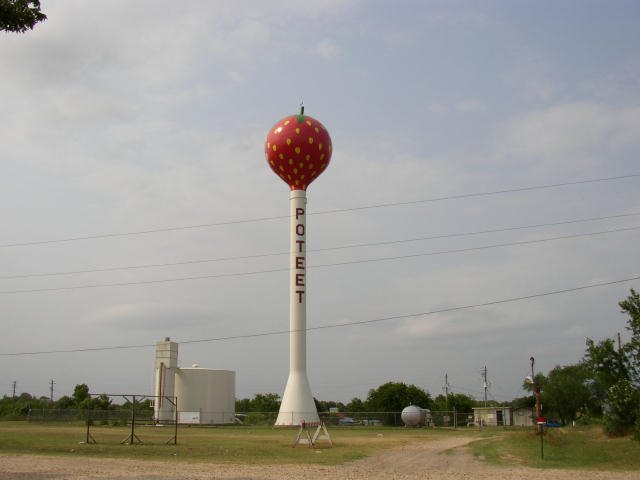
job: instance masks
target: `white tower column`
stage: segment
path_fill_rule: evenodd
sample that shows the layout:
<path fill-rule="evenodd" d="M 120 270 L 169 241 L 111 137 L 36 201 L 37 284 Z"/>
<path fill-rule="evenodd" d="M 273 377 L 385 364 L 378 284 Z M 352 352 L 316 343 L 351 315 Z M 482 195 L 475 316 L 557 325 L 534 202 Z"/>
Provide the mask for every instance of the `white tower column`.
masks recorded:
<path fill-rule="evenodd" d="M 290 223 L 291 227 L 290 250 L 290 369 L 287 383 L 276 422 L 275 426 L 296 426 L 303 422 L 318 422 L 319 418 L 307 376 L 306 359 L 306 302 L 307 286 L 306 263 L 306 190 L 292 190 L 290 197 Z"/>

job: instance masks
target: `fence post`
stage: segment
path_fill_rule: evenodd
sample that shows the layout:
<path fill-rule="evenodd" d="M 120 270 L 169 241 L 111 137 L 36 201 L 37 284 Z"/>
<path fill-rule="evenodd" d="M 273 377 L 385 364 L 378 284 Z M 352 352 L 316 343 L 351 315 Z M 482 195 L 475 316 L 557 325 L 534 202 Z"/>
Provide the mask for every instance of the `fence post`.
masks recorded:
<path fill-rule="evenodd" d="M 131 431 L 130 442 L 130 446 L 133 446 L 135 437 L 135 411 L 136 397 L 134 394 L 132 397 L 131 419 Z"/>
<path fill-rule="evenodd" d="M 178 425 L 179 417 L 177 401 L 178 401 L 178 396 L 174 397 L 175 407 L 175 417 L 174 438 L 174 444 L 177 445 Z"/>

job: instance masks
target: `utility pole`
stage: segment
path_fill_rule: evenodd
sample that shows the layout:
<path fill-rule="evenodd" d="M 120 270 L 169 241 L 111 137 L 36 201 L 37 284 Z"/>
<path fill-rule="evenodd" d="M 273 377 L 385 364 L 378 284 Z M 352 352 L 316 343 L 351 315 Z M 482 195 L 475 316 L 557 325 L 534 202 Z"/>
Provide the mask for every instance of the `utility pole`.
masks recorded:
<path fill-rule="evenodd" d="M 448 375 L 449 374 L 445 373 L 445 384 L 443 388 L 445 392 L 445 408 L 448 412 L 448 402 L 449 388 L 450 386 L 448 382 Z"/>
<path fill-rule="evenodd" d="M 534 397 L 535 395 L 536 407 L 535 405 L 536 411 L 536 420 L 542 416 L 541 394 L 540 389 L 540 385 L 535 381 L 534 366 L 535 361 L 534 356 L 530 357 L 531 367 L 531 375 Z M 542 434 L 542 425 L 537 425 L 538 433 Z"/>
<path fill-rule="evenodd" d="M 485 365 L 482 371 L 483 380 L 484 400 L 484 407 L 487 407 L 487 397 L 488 389 L 487 372 L 487 368 Z"/>
<path fill-rule="evenodd" d="M 18 381 L 14 380 L 12 385 L 13 387 L 13 391 L 12 398 L 15 398 L 16 394 L 16 390 L 17 382 Z"/>
<path fill-rule="evenodd" d="M 55 382 L 52 378 L 50 381 L 50 401 L 53 403 L 54 388 Z"/>

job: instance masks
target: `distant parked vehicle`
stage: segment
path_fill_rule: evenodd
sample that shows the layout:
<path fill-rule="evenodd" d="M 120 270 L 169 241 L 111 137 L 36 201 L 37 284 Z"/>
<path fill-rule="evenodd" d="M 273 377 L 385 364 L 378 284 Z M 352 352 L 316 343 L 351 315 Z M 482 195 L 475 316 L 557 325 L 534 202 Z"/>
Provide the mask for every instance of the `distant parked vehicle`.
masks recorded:
<path fill-rule="evenodd" d="M 351 426 L 356 424 L 357 423 L 353 418 L 349 417 L 342 417 L 338 420 L 338 424 L 341 426 Z"/>
<path fill-rule="evenodd" d="M 562 425 L 561 423 L 555 420 L 548 420 L 545 424 L 546 427 L 561 427 Z"/>
<path fill-rule="evenodd" d="M 378 426 L 382 425 L 382 421 L 381 421 L 377 419 L 363 419 L 361 423 L 362 425 L 369 426 Z"/>

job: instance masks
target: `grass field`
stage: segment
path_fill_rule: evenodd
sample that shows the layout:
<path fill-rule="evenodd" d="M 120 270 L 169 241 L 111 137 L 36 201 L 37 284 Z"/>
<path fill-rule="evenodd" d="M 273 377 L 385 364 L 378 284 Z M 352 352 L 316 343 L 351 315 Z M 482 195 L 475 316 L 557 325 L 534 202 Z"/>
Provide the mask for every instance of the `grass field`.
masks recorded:
<path fill-rule="evenodd" d="M 490 463 L 504 465 L 520 465 L 539 468 L 556 468 L 602 470 L 640 470 L 640 442 L 632 440 L 628 437 L 620 438 L 607 438 L 598 427 L 593 428 L 560 428 L 546 429 L 543 444 L 544 459 L 541 458 L 540 437 L 532 430 L 512 430 L 481 442 L 473 442 L 472 449 L 474 454 Z"/>
<path fill-rule="evenodd" d="M 127 427 L 93 426 L 90 431 L 98 444 L 85 444 L 86 427 L 79 424 L 37 424 L 22 422 L 0 422 L 0 453 L 103 457 L 177 461 L 245 464 L 313 464 L 334 465 L 366 457 L 380 451 L 406 444 L 440 439 L 446 436 L 463 436 L 477 439 L 471 445 L 472 454 L 491 464 L 598 470 L 640 470 L 640 443 L 627 438 L 609 439 L 596 428 L 577 428 L 547 429 L 544 441 L 544 460 L 540 460 L 540 440 L 533 430 L 511 430 L 486 428 L 481 431 L 470 429 L 409 429 L 394 427 L 334 427 L 329 430 L 334 444 L 334 448 L 291 448 L 298 431 L 289 429 L 274 429 L 267 427 L 179 427 L 177 446 L 164 444 L 173 434 L 173 427 L 136 427 L 136 434 L 143 443 L 132 445 L 119 443 L 131 433 Z"/>
<path fill-rule="evenodd" d="M 24 422 L 0 422 L 0 452 L 9 453 L 67 455 L 161 460 L 166 459 L 199 462 L 257 464 L 279 464 L 302 463 L 337 464 L 365 457 L 379 451 L 418 440 L 422 440 L 439 435 L 444 432 L 425 429 L 409 429 L 389 427 L 334 427 L 329 430 L 334 446 L 330 449 L 319 444 L 319 448 L 292 447 L 298 430 L 263 427 L 179 427 L 177 446 L 164 444 L 173 434 L 173 427 L 136 427 L 136 434 L 143 443 L 132 445 L 119 444 L 130 434 L 130 427 L 91 426 L 91 433 L 97 444 L 85 444 L 86 427 L 82 425 L 54 424 L 32 424 Z M 461 433 L 452 432 L 448 434 L 457 435 Z"/>

